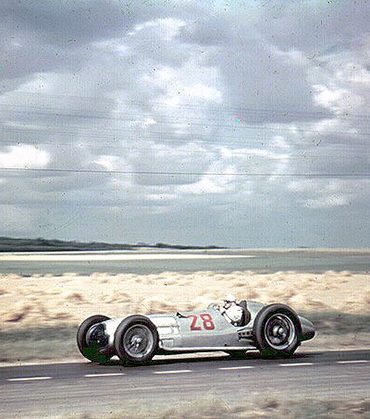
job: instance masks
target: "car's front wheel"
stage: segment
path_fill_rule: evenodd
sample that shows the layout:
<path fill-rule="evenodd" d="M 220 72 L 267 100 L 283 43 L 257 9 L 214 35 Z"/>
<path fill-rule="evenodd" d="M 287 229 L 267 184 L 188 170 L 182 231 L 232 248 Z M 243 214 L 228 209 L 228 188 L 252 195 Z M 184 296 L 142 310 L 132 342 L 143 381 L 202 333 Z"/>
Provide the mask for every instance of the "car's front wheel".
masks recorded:
<path fill-rule="evenodd" d="M 116 352 L 120 359 L 124 363 L 141 365 L 146 363 L 152 359 L 156 352 L 158 347 L 159 338 L 157 329 L 153 322 L 147 317 L 140 315 L 134 315 L 128 317 L 122 321 L 115 332 L 114 343 Z"/>
<path fill-rule="evenodd" d="M 254 334 L 258 348 L 263 358 L 280 357 L 288 357 L 292 355 L 299 345 L 300 325 L 299 319 L 297 315 L 292 309 L 285 305 L 281 304 L 272 304 L 263 308 L 257 315 L 254 325 Z"/>
<path fill-rule="evenodd" d="M 102 329 L 99 324 L 104 321 L 109 320 L 109 317 L 102 315 L 95 315 L 86 319 L 79 327 L 77 333 L 77 344 L 80 351 L 83 356 L 89 360 L 93 362 L 97 362 L 103 364 L 110 360 L 110 356 L 106 355 L 100 353 L 100 351 L 107 343 L 105 341 L 106 337 L 104 333 L 104 328 Z"/>

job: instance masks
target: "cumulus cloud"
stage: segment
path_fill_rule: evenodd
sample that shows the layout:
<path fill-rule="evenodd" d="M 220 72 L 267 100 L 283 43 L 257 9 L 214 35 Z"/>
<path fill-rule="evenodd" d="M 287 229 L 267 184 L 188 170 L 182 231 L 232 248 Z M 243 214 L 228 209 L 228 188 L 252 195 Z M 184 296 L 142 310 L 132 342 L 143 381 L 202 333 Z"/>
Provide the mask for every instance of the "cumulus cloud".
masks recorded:
<path fill-rule="evenodd" d="M 0 53 L 5 57 L 0 78 L 0 167 L 62 169 L 49 172 L 0 172 L 0 199 L 30 214 L 28 223 L 14 230 L 29 235 L 118 241 L 168 241 L 260 246 L 269 245 L 336 244 L 336 227 L 328 220 L 357 214 L 354 223 L 363 224 L 368 206 L 369 133 L 367 124 L 370 94 L 368 10 L 362 3 L 346 2 L 334 4 L 317 1 L 298 5 L 292 1 L 260 2 L 204 5 L 194 1 L 185 1 L 180 9 L 170 2 L 130 3 L 99 1 L 51 4 L 38 2 L 2 2 Z M 353 225 L 356 235 L 347 230 L 340 242 L 350 245 L 366 245 L 368 238 Z M 7 211 L 8 235 L 12 230 L 11 214 Z M 323 232 L 323 241 L 313 227 Z"/>
<path fill-rule="evenodd" d="M 38 150 L 37 146 L 33 146 L 25 144 L 22 144 L 18 146 L 9 146 L 6 151 L 0 153 L 0 167 L 17 168 L 40 168 L 45 167 L 49 163 L 50 159 L 49 155 L 46 151 L 42 150 Z"/>

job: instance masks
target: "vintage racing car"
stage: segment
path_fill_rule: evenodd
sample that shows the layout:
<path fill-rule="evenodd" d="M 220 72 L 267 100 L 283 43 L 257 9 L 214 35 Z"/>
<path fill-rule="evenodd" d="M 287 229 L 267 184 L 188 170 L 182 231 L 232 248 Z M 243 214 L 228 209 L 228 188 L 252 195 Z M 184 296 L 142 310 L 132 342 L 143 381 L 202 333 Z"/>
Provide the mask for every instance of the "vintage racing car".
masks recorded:
<path fill-rule="evenodd" d="M 93 362 L 104 363 L 108 362 L 116 354 L 124 364 L 144 364 L 151 360 L 154 355 L 195 352 L 224 351 L 235 357 L 240 357 L 248 351 L 258 349 L 263 357 L 286 357 L 291 356 L 302 342 L 313 338 L 315 334 L 314 324 L 305 318 L 296 314 L 294 310 L 284 304 L 274 304 L 266 305 L 256 302 L 243 300 L 238 303 L 242 310 L 241 320 L 236 324 L 227 320 L 219 305 L 215 304 L 210 304 L 207 309 L 188 312 L 179 312 L 168 314 L 133 315 L 123 318 L 110 318 L 100 315 L 95 315 L 88 318 L 79 326 L 77 334 L 77 341 L 80 352 L 86 358 Z"/>

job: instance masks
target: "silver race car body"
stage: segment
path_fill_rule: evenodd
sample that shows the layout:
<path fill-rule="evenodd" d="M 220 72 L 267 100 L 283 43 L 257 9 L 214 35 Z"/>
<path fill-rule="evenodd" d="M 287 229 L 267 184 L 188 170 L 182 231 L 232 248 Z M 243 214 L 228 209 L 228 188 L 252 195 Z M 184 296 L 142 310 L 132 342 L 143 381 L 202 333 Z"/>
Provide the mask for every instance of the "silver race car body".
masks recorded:
<path fill-rule="evenodd" d="M 203 310 L 165 314 L 135 315 L 124 318 L 117 318 L 109 319 L 102 316 L 93 316 L 85 321 L 80 327 L 77 338 L 81 353 L 90 360 L 104 362 L 117 354 L 123 362 L 140 363 L 148 362 L 154 354 L 161 354 L 208 351 L 224 351 L 233 354 L 240 353 L 249 350 L 259 349 L 264 355 L 290 356 L 302 342 L 313 338 L 315 334 L 314 325 L 304 317 L 298 315 L 288 306 L 277 304 L 267 306 L 253 301 L 241 301 L 240 304 L 243 308 L 243 317 L 239 324 L 231 324 L 223 314 L 218 305 L 212 304 Z"/>

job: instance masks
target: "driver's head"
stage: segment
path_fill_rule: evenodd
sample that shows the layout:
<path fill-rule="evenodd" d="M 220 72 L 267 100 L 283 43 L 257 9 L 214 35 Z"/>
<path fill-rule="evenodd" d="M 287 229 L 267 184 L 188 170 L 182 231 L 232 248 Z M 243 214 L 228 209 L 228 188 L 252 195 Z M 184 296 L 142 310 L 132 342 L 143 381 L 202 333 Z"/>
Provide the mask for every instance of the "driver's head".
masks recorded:
<path fill-rule="evenodd" d="M 224 307 L 227 308 L 231 306 L 231 305 L 236 303 L 236 299 L 235 295 L 231 294 L 228 294 L 224 300 Z"/>

